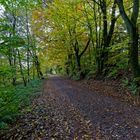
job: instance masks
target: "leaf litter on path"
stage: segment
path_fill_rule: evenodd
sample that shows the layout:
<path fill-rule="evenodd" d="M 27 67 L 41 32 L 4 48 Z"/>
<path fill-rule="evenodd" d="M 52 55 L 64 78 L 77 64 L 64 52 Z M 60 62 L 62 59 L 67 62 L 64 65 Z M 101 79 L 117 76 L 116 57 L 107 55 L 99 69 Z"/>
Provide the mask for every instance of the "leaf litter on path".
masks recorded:
<path fill-rule="evenodd" d="M 31 108 L 28 108 L 24 114 L 19 118 L 16 123 L 12 125 L 10 129 L 5 133 L 0 135 L 1 139 L 0 140 L 118 140 L 126 140 L 131 139 L 136 140 L 140 139 L 140 111 L 137 107 L 133 107 L 132 105 L 119 101 L 111 97 L 108 97 L 104 95 L 101 95 L 86 88 L 71 80 L 67 80 L 56 77 L 52 77 L 48 80 L 44 81 L 44 84 L 42 92 L 39 97 L 33 100 Z"/>

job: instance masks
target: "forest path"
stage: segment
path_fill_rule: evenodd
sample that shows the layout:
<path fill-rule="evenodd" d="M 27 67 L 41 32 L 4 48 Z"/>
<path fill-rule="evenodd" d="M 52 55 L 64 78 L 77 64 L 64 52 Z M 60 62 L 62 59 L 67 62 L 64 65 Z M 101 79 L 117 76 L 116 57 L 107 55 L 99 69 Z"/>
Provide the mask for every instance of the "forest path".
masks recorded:
<path fill-rule="evenodd" d="M 108 96 L 91 91 L 84 87 L 79 86 L 77 83 L 71 80 L 63 79 L 59 77 L 55 76 L 51 76 L 49 79 L 44 81 L 43 90 L 41 96 L 34 100 L 32 104 L 32 109 L 26 114 L 22 116 L 6 135 L 3 136 L 2 139 L 21 140 L 81 140 L 140 140 L 140 109 L 127 103 L 118 100 Z"/>
<path fill-rule="evenodd" d="M 62 96 L 72 104 L 80 113 L 85 115 L 92 123 L 94 129 L 100 131 L 101 138 L 104 139 L 108 139 L 113 140 L 111 139 L 128 140 L 128 139 L 135 140 L 139 140 L 140 138 L 140 109 L 139 107 L 135 107 L 127 103 L 119 101 L 119 100 L 108 96 L 91 91 L 88 89 L 84 87 L 79 86 L 76 82 L 69 80 L 65 80 L 58 77 L 52 77 L 49 81 L 56 91 L 58 92 L 59 96 Z"/>

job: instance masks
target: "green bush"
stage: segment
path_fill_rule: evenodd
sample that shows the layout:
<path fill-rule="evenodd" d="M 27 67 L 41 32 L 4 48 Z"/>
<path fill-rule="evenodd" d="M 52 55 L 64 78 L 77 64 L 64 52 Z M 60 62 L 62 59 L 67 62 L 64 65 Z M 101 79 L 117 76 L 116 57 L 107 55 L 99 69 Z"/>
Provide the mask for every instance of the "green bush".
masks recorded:
<path fill-rule="evenodd" d="M 127 78 L 123 79 L 122 80 L 122 85 L 124 86 L 128 86 L 129 84 L 129 79 Z"/>
<path fill-rule="evenodd" d="M 0 89 L 0 129 L 3 129 L 8 127 L 8 123 L 9 124 L 15 120 L 17 116 L 19 116 L 21 113 L 20 109 L 30 104 L 30 100 L 33 96 L 37 95 L 37 91 L 40 90 L 41 82 L 40 80 L 34 80 L 29 83 L 27 87 L 22 86 L 24 85 L 20 85 L 13 87 L 15 86 L 1 86 Z"/>
<path fill-rule="evenodd" d="M 133 94 L 137 94 L 138 89 L 138 85 L 136 84 L 135 80 L 131 81 L 127 78 L 126 78 L 122 80 L 122 85 L 130 89 Z"/>
<path fill-rule="evenodd" d="M 133 94 L 137 94 L 138 88 L 137 84 L 133 82 L 131 82 L 129 87 Z"/>
<path fill-rule="evenodd" d="M 109 78 L 113 78 L 111 77 L 116 78 L 118 73 L 118 69 L 111 69 L 109 72 L 107 77 Z"/>

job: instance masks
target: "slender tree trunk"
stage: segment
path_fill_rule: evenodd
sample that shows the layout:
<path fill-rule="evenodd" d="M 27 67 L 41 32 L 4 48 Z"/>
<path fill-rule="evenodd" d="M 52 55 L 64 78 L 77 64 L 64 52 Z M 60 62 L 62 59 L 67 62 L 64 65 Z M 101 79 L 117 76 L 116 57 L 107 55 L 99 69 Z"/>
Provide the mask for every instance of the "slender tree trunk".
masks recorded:
<path fill-rule="evenodd" d="M 13 49 L 13 58 L 14 56 L 13 61 L 13 67 L 14 71 L 13 80 L 13 85 L 16 85 L 17 76 L 16 67 L 16 52 L 14 48 Z"/>
<path fill-rule="evenodd" d="M 30 35 L 29 26 L 28 13 L 27 6 L 26 8 L 26 27 L 27 41 L 27 70 L 28 80 L 29 83 L 30 79 L 30 49 L 29 48 L 30 44 L 30 40 L 29 35 Z"/>
<path fill-rule="evenodd" d="M 17 48 L 18 57 L 20 69 L 20 71 L 23 81 L 25 87 L 27 85 L 26 80 L 24 76 L 24 74 L 22 66 L 20 53 L 18 49 Z"/>
<path fill-rule="evenodd" d="M 16 53 L 15 49 L 13 45 L 11 45 L 9 48 L 9 57 L 8 55 L 9 59 L 8 57 L 9 61 L 9 64 L 12 70 L 12 85 L 16 85 Z M 12 14 L 12 18 L 10 19 L 12 27 L 12 32 L 8 33 L 10 34 L 10 37 L 14 37 L 15 36 L 15 32 L 17 20 L 14 11 Z M 11 40 L 11 42 L 9 43 L 13 44 L 13 41 L 15 44 L 15 41 Z"/>
<path fill-rule="evenodd" d="M 33 60 L 33 79 L 35 79 L 35 62 Z"/>
<path fill-rule="evenodd" d="M 65 65 L 66 65 L 66 73 L 69 77 L 71 73 L 70 73 L 72 70 L 72 64 L 73 66 L 72 61 L 72 56 L 71 52 L 68 52 L 68 58 L 66 59 L 68 59 Z M 72 51 L 72 50 L 71 49 L 71 51 Z"/>

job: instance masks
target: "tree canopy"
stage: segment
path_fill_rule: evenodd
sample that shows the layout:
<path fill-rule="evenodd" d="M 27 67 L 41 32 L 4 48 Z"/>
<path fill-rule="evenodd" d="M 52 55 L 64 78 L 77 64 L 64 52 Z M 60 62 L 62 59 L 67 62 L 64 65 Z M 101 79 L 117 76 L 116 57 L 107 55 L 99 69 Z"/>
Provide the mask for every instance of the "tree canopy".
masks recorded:
<path fill-rule="evenodd" d="M 139 61 L 139 26 L 140 22 L 139 11 L 139 1 L 137 0 L 130 1 L 126 0 L 72 0 L 60 0 L 46 1 L 36 0 L 38 1 L 30 0 L 31 1 L 25 0 L 9 0 L 7 1 L 1 0 L 0 29 L 0 74 L 1 83 L 8 81 L 14 85 L 22 79 L 25 85 L 33 78 L 37 77 L 43 78 L 43 73 L 54 71 L 59 74 L 71 76 L 69 77 L 77 79 L 93 76 L 102 77 L 116 77 L 129 74 L 132 79 L 139 79 L 140 74 Z"/>

